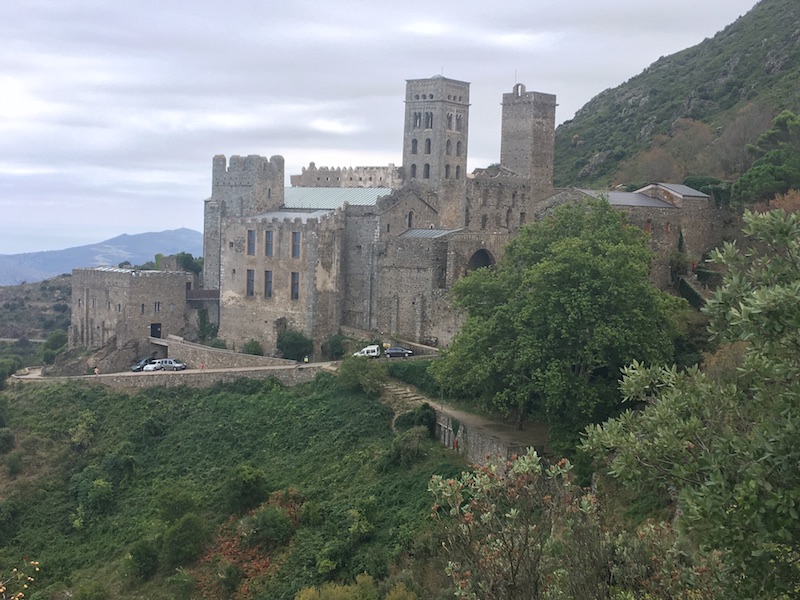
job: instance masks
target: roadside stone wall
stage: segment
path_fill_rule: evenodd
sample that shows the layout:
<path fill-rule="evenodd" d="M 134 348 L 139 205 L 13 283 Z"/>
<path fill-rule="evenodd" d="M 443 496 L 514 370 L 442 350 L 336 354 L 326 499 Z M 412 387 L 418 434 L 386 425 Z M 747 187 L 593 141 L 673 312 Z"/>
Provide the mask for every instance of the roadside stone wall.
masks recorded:
<path fill-rule="evenodd" d="M 184 361 L 189 368 L 196 369 L 203 365 L 206 369 L 229 368 L 233 369 L 240 368 L 278 366 L 293 368 L 298 364 L 294 361 L 267 356 L 259 356 L 239 353 L 231 350 L 213 348 L 199 344 L 193 343 L 177 338 L 169 338 L 158 342 L 158 346 L 166 346 L 166 356 Z"/>
<path fill-rule="evenodd" d="M 242 378 L 259 379 L 268 379 L 274 377 L 287 386 L 294 385 L 312 380 L 323 368 L 319 366 L 309 365 L 298 365 L 290 368 L 270 368 L 222 371 L 208 371 L 153 372 L 129 374 L 90 375 L 81 377 L 25 378 L 12 378 L 9 382 L 13 384 L 22 385 L 75 382 L 74 381 L 84 382 L 90 385 L 101 385 L 122 391 L 134 391 L 151 387 L 174 387 L 185 386 L 195 388 L 203 388 L 218 383 L 230 383 Z"/>

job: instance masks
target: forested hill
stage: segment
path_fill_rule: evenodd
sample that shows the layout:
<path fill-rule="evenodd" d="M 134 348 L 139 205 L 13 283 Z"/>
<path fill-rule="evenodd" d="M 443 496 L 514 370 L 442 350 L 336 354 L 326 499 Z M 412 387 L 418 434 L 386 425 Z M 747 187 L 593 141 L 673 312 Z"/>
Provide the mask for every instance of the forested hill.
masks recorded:
<path fill-rule="evenodd" d="M 730 180 L 737 178 L 750 165 L 740 152 L 768 127 L 770 118 L 786 109 L 796 112 L 800 106 L 800 4 L 796 0 L 762 0 L 748 13 L 711 38 L 689 49 L 661 58 L 639 74 L 618 87 L 604 91 L 589 102 L 572 119 L 559 126 L 556 132 L 555 163 L 555 186 L 601 186 L 638 180 L 681 179 L 688 175 L 710 175 Z"/>

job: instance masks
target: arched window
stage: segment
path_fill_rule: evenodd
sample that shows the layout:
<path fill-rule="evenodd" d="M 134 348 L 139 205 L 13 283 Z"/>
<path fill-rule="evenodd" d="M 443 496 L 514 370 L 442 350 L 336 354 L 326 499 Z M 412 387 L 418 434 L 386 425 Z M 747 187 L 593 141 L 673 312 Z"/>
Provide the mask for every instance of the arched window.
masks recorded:
<path fill-rule="evenodd" d="M 407 215 L 407 228 L 411 229 L 412 227 L 413 229 L 413 211 L 409 211 Z"/>
<path fill-rule="evenodd" d="M 453 131 L 453 113 L 448 113 L 446 119 L 447 130 Z"/>
<path fill-rule="evenodd" d="M 430 177 L 430 166 L 427 162 L 424 166 L 423 173 L 423 178 L 425 179 L 429 179 Z"/>
<path fill-rule="evenodd" d="M 413 127 L 416 128 L 420 128 L 421 126 L 422 114 L 421 112 L 415 112 L 413 115 Z"/>
<path fill-rule="evenodd" d="M 411 178 L 416 178 L 417 174 L 417 171 L 416 164 L 412 164 L 411 167 Z"/>
<path fill-rule="evenodd" d="M 425 143 L 425 154 L 430 154 L 431 152 L 431 140 L 430 138 L 426 138 Z"/>
<path fill-rule="evenodd" d="M 411 146 L 411 154 L 417 154 L 418 152 L 418 143 L 417 139 L 412 139 Z"/>
<path fill-rule="evenodd" d="M 426 112 L 425 115 L 425 128 L 428 129 L 432 129 L 433 127 L 433 112 Z"/>
<path fill-rule="evenodd" d="M 451 165 L 447 164 L 445 166 L 445 179 L 449 179 L 450 177 L 450 166 Z"/>
<path fill-rule="evenodd" d="M 462 115 L 456 115 L 456 131 L 460 132 L 463 130 L 463 126 Z"/>
<path fill-rule="evenodd" d="M 460 179 L 461 175 L 461 167 L 458 165 L 457 164 L 455 171 L 455 179 Z"/>
<path fill-rule="evenodd" d="M 448 139 L 446 142 L 446 150 L 445 154 L 448 156 L 450 156 L 452 152 L 452 145 L 451 140 Z"/>
<path fill-rule="evenodd" d="M 456 156 L 459 157 L 461 156 L 462 150 L 462 146 L 461 141 L 458 141 L 456 145 Z"/>

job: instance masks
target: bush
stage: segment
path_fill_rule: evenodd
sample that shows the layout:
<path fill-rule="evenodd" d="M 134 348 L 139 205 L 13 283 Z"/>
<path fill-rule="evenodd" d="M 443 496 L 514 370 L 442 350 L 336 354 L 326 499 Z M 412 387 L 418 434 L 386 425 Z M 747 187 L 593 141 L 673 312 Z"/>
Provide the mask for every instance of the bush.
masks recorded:
<path fill-rule="evenodd" d="M 157 498 L 157 508 L 160 518 L 168 524 L 172 524 L 176 522 L 185 515 L 196 511 L 197 504 L 193 495 L 187 490 L 183 488 L 171 487 L 162 491 Z"/>
<path fill-rule="evenodd" d="M 246 575 L 240 566 L 229 563 L 224 563 L 218 573 L 220 586 L 227 592 L 234 592 Z"/>
<path fill-rule="evenodd" d="M 344 356 L 345 352 L 344 344 L 345 336 L 338 332 L 337 334 L 331 335 L 322 346 L 322 352 L 329 360 L 339 360 Z"/>
<path fill-rule="evenodd" d="M 254 531 L 251 538 L 251 543 L 268 547 L 274 547 L 281 546 L 291 537 L 293 530 L 292 524 L 285 510 L 279 507 L 268 505 L 255 514 L 252 521 L 252 525 Z"/>
<path fill-rule="evenodd" d="M 10 452 L 14 448 L 15 444 L 15 439 L 13 434 L 9 427 L 0 427 L 0 454 L 4 454 Z"/>
<path fill-rule="evenodd" d="M 313 342 L 301 332 L 289 329 L 280 333 L 277 340 L 277 348 L 285 358 L 298 361 L 311 354 L 313 350 Z"/>
<path fill-rule="evenodd" d="M 429 439 L 429 433 L 427 427 L 414 427 L 401 434 L 394 439 L 390 448 L 387 453 L 381 466 L 385 467 L 390 465 L 394 466 L 409 467 L 425 457 L 424 444 L 425 440 Z"/>
<path fill-rule="evenodd" d="M 416 387 L 429 396 L 438 397 L 441 392 L 435 381 L 429 372 L 429 367 L 433 362 L 430 360 L 416 360 L 412 361 L 391 361 L 388 366 L 388 372 L 390 376 Z"/>
<path fill-rule="evenodd" d="M 43 345 L 44 349 L 56 351 L 66 345 L 68 340 L 67 333 L 62 330 L 56 330 L 49 335 Z"/>
<path fill-rule="evenodd" d="M 267 498 L 268 492 L 267 477 L 263 471 L 247 465 L 238 465 L 228 477 L 224 485 L 224 490 L 227 507 L 232 513 L 241 514 L 257 506 Z"/>
<path fill-rule="evenodd" d="M 103 584 L 98 581 L 94 581 L 82 585 L 76 590 L 73 596 L 73 600 L 107 600 L 109 597 L 109 593 Z"/>
<path fill-rule="evenodd" d="M 343 360 L 337 371 L 337 378 L 340 388 L 346 391 L 361 391 L 372 396 L 379 395 L 388 378 L 388 373 L 385 361 L 360 357 L 348 357 Z"/>
<path fill-rule="evenodd" d="M 254 339 L 250 339 L 242 346 L 241 353 L 253 355 L 264 356 L 264 351 L 263 347 L 260 342 Z"/>
<path fill-rule="evenodd" d="M 195 513 L 190 513 L 185 515 L 174 525 L 170 527 L 164 532 L 162 550 L 163 560 L 166 566 L 173 568 L 184 565 L 196 559 L 202 551 L 208 537 L 208 529 L 204 520 Z"/>
<path fill-rule="evenodd" d="M 131 547 L 130 555 L 130 559 L 133 570 L 135 576 L 143 580 L 147 580 L 154 576 L 158 568 L 158 552 L 154 543 L 150 540 L 140 540 Z"/>
<path fill-rule="evenodd" d="M 8 475 L 11 477 L 15 477 L 22 472 L 22 456 L 20 452 L 14 452 L 7 457 L 5 462 Z"/>
<path fill-rule="evenodd" d="M 52 365 L 55 361 L 56 355 L 56 351 L 49 349 L 45 349 L 42 354 L 42 361 L 48 365 Z"/>
<path fill-rule="evenodd" d="M 210 347 L 220 349 L 226 349 L 227 347 L 225 340 L 218 338 L 213 338 L 208 344 Z"/>

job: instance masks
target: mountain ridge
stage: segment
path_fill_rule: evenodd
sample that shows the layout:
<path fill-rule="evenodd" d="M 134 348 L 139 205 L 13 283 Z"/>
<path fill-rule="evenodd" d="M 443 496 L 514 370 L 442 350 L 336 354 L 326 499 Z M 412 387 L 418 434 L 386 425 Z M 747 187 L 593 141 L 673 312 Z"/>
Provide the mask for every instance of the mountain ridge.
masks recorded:
<path fill-rule="evenodd" d="M 149 232 L 138 234 L 124 234 L 96 243 L 56 250 L 50 250 L 12 254 L 0 254 L 0 286 L 17 285 L 24 282 L 37 282 L 65 273 L 70 273 L 74 268 L 104 266 L 116 266 L 120 263 L 127 261 L 133 264 L 141 264 L 152 260 L 157 253 L 168 255 L 186 251 L 196 257 L 203 255 L 203 234 L 188 227 L 157 232 Z"/>

